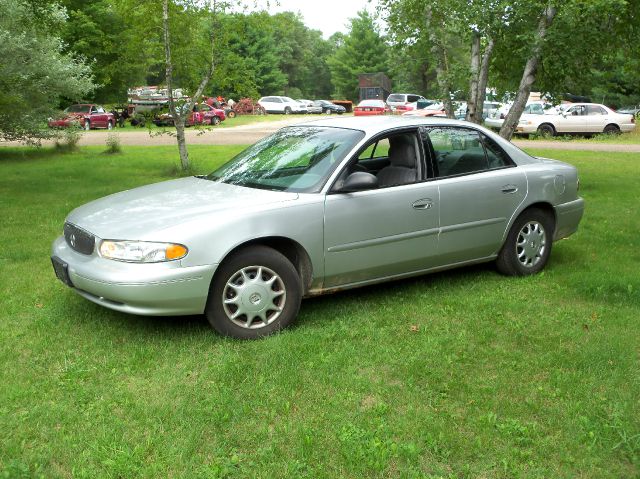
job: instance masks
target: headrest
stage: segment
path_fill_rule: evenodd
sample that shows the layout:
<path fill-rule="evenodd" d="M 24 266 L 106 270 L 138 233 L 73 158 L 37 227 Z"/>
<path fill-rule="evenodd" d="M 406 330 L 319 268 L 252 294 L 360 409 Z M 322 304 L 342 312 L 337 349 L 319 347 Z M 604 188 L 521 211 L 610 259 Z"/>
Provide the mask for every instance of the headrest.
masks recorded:
<path fill-rule="evenodd" d="M 405 135 L 401 135 L 390 138 L 389 158 L 391 165 L 400 167 L 411 168 L 416 168 L 416 156 L 415 143 L 412 136 Z"/>

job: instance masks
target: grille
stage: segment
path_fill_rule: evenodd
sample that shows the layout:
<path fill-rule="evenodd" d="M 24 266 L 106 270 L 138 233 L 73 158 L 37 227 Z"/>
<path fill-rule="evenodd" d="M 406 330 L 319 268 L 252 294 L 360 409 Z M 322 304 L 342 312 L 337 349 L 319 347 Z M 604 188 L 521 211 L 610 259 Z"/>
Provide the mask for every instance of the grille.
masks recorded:
<path fill-rule="evenodd" d="M 80 253 L 88 255 L 92 254 L 95 246 L 95 239 L 93 235 L 70 223 L 65 223 L 64 228 L 64 234 L 66 242 L 71 248 Z"/>

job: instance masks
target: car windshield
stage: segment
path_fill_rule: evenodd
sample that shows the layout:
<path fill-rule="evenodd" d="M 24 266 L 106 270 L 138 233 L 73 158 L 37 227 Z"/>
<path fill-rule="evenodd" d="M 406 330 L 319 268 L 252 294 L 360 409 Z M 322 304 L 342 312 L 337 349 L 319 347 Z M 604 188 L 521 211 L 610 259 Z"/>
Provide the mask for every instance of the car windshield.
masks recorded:
<path fill-rule="evenodd" d="M 281 191 L 300 192 L 318 192 L 329 175 L 350 150 L 365 136 L 363 131 L 325 127 L 289 127 L 263 139 L 239 154 L 229 162 L 206 177 L 209 180 L 248 187 Z"/>
<path fill-rule="evenodd" d="M 89 105 L 71 105 L 64 110 L 65 113 L 89 113 L 90 111 L 91 106 Z"/>

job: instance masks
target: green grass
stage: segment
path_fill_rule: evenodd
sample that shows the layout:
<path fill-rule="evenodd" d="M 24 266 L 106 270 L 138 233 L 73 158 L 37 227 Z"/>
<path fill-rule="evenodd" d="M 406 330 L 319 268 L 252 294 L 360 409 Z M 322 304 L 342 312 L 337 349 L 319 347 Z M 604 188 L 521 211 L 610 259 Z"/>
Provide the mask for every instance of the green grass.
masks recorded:
<path fill-rule="evenodd" d="M 638 196 L 640 155 L 536 150 L 536 154 L 562 159 L 579 166 L 587 210 L 578 234 L 555 245 L 545 273 L 521 279 L 498 276 L 490 264 L 304 300 L 297 327 L 257 342 L 237 342 L 216 336 L 203 317 L 146 318 L 105 310 L 74 294 L 55 279 L 49 261 L 50 242 L 60 233 L 65 215 L 75 206 L 109 193 L 172 177 L 177 163 L 175 147 L 124 147 L 124 154 L 103 155 L 100 148 L 82 148 L 78 153 L 54 154 L 46 150 L 0 149 L 0 195 L 3 213 L 0 256 L 2 303 L 0 310 L 0 477 L 125 478 L 141 477 L 230 478 L 631 478 L 640 476 L 640 278 L 638 274 L 640 217 Z M 208 172 L 240 147 L 191 146 L 196 171 Z"/>

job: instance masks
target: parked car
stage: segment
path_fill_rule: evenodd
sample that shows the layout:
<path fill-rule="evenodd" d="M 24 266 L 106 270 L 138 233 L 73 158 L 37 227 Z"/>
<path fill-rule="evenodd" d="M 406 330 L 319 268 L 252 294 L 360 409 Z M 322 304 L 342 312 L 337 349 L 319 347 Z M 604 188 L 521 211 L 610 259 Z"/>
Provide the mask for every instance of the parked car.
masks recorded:
<path fill-rule="evenodd" d="M 296 100 L 305 107 L 307 111 L 307 113 L 314 114 L 319 114 L 323 113 L 322 107 L 320 106 L 315 106 L 313 101 L 304 99 L 302 99 Z"/>
<path fill-rule="evenodd" d="M 635 117 L 630 114 L 623 114 L 617 113 L 604 105 L 589 103 L 575 103 L 566 107 L 560 114 L 550 115 L 528 115 L 520 120 L 516 129 L 515 133 L 524 134 L 536 133 L 542 135 L 553 136 L 560 133 L 567 134 L 582 134 L 605 133 L 616 134 L 622 132 L 631 132 L 635 127 Z"/>
<path fill-rule="evenodd" d="M 332 113 L 342 114 L 346 112 L 346 108 L 343 106 L 335 104 L 327 100 L 317 100 L 313 102 L 314 107 L 319 107 L 322 109 L 322 113 L 327 114 L 334 114 Z"/>
<path fill-rule="evenodd" d="M 636 117 L 636 118 L 640 118 L 640 105 L 637 105 L 633 106 L 627 106 L 617 110 L 617 113 L 626 114 L 630 114 Z"/>
<path fill-rule="evenodd" d="M 205 124 L 216 125 L 223 121 L 226 117 L 224 110 L 213 107 L 205 103 L 194 105 L 190 114 L 186 117 L 185 126 L 188 127 Z M 172 114 L 168 112 L 164 112 L 154 117 L 153 122 L 156 126 L 174 126 L 175 122 Z"/>
<path fill-rule="evenodd" d="M 94 104 L 75 104 L 66 108 L 63 112 L 61 118 L 55 119 L 49 119 L 48 126 L 52 128 L 65 128 L 71 126 L 76 126 L 88 130 L 96 128 L 102 128 L 111 129 L 115 126 L 116 122 L 114 115 L 106 111 L 102 106 Z"/>
<path fill-rule="evenodd" d="M 423 97 L 423 96 L 415 94 L 397 93 L 391 93 L 387 98 L 386 103 L 390 108 L 393 113 L 397 110 L 403 111 L 416 110 L 416 103 L 420 100 L 427 102 L 431 102 Z"/>
<path fill-rule="evenodd" d="M 199 124 L 206 124 L 214 126 L 219 124 L 226 119 L 226 115 L 224 109 L 216 108 L 205 103 L 194 106 L 194 110 L 201 114 L 198 118 L 200 122 Z"/>
<path fill-rule="evenodd" d="M 382 115 L 390 113 L 390 109 L 383 100 L 362 100 L 354 109 L 354 116 L 363 116 Z"/>
<path fill-rule="evenodd" d="M 444 104 L 440 102 L 434 103 L 422 109 L 407 111 L 401 115 L 405 116 L 422 117 L 442 116 L 446 116 L 446 113 L 444 109 Z"/>
<path fill-rule="evenodd" d="M 417 110 L 413 110 L 403 113 L 403 116 L 426 117 L 447 117 L 443 102 L 436 102 L 423 109 Z M 459 119 L 464 119 L 466 115 L 466 102 L 458 102 L 453 102 L 454 112 L 454 118 Z"/>
<path fill-rule="evenodd" d="M 288 97 L 282 96 L 267 96 L 260 99 L 257 103 L 268 113 L 282 113 L 286 114 L 299 113 L 307 113 L 307 108 L 298 102 Z"/>
<path fill-rule="evenodd" d="M 524 109 L 521 118 L 528 118 L 524 115 L 557 115 L 560 110 L 556 109 L 552 104 L 541 101 L 535 101 L 527 104 Z M 484 125 L 490 128 L 499 129 L 501 128 L 510 110 L 512 104 L 506 104 L 498 109 L 493 111 L 489 117 L 484 121 Z"/>
<path fill-rule="evenodd" d="M 327 119 L 284 128 L 245 150 L 209 175 L 170 180 L 114 194 L 76 208 L 67 216 L 61 236 L 53 242 L 51 260 L 57 277 L 85 299 L 121 312 L 148 315 L 204 314 L 219 333 L 238 338 L 257 338 L 289 326 L 298 314 L 301 298 L 476 263 L 495 261 L 500 272 L 509 275 L 528 275 L 542 271 L 549 259 L 553 242 L 576 232 L 583 213 L 583 201 L 578 195 L 577 168 L 557 161 L 533 157 L 483 127 L 458 120 L 387 117 Z"/>

